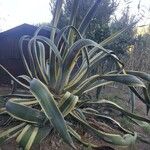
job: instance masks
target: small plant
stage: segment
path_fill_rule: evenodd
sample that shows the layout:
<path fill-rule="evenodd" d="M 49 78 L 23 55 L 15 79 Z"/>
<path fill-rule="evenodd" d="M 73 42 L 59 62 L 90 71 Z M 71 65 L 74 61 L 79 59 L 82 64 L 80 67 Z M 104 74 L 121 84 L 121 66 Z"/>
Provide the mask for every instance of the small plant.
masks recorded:
<path fill-rule="evenodd" d="M 17 94 L 13 88 L 13 93 L 6 95 L 2 95 L 0 98 L 0 115 L 6 114 L 18 121 L 16 125 L 7 130 L 0 133 L 0 141 L 1 145 L 5 141 L 16 136 L 16 140 L 22 148 L 27 150 L 31 149 L 32 145 L 39 143 L 46 137 L 51 134 L 53 129 L 57 131 L 62 139 L 73 148 L 76 149 L 72 138 L 74 138 L 85 146 L 95 148 L 100 147 L 97 145 L 83 140 L 77 131 L 74 125 L 75 122 L 86 128 L 88 133 L 90 131 L 105 141 L 112 144 L 120 146 L 128 146 L 133 144 L 137 139 L 141 139 L 140 135 L 133 131 L 126 130 L 116 121 L 110 117 L 99 113 L 98 111 L 92 108 L 92 104 L 98 105 L 101 107 L 109 107 L 119 111 L 132 119 L 145 122 L 150 123 L 150 119 L 143 118 L 132 113 L 128 112 L 113 102 L 105 100 L 97 100 L 97 101 L 82 99 L 82 95 L 98 87 L 100 87 L 117 82 L 127 85 L 141 100 L 147 107 L 147 112 L 149 111 L 150 105 L 150 101 L 148 91 L 145 84 L 137 77 L 150 81 L 150 76 L 145 73 L 130 71 L 126 72 L 123 67 L 123 65 L 116 55 L 110 50 L 104 48 L 104 46 L 118 36 L 129 27 L 128 27 L 113 35 L 99 44 L 89 39 L 84 38 L 84 34 L 101 0 L 97 0 L 89 10 L 78 28 L 74 26 L 79 0 L 74 0 L 69 25 L 59 30 L 57 26 L 63 2 L 62 0 L 57 0 L 51 27 L 40 27 L 35 33 L 33 37 L 30 37 L 26 35 L 20 39 L 20 48 L 22 59 L 29 75 L 21 75 L 16 78 L 12 75 L 0 64 L 0 68 L 6 72 L 15 82 L 25 88 L 26 94 Z M 108 57 L 112 59 L 116 65 L 114 71 L 108 72 L 105 74 L 97 74 L 89 76 L 89 70 L 98 62 L 102 62 L 107 61 Z M 114 133 L 107 133 L 100 128 L 93 125 L 89 119 L 90 118 L 98 118 L 102 121 L 108 123 L 122 132 L 122 134 Z M 39 35 L 39 33 L 42 29 L 50 31 L 50 38 Z M 25 57 L 23 48 L 24 42 L 28 42 L 28 50 L 29 58 Z M 136 88 L 140 88 L 143 89 L 144 97 L 138 94 Z M 47 52 L 46 49 L 47 45 L 49 48 L 48 53 L 49 57 L 47 59 L 45 56 Z M 24 83 L 20 81 L 24 79 Z"/>

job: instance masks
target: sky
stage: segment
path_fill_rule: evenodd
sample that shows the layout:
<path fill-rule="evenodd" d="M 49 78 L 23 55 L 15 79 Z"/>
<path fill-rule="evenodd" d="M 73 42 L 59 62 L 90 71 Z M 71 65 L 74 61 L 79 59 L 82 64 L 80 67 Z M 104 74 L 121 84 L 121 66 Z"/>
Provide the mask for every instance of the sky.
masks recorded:
<path fill-rule="evenodd" d="M 49 1 L 51 0 L 0 0 L 0 31 L 4 31 L 14 27 L 21 24 L 25 23 L 34 24 L 45 22 L 50 22 L 50 21 L 52 17 L 50 12 Z M 150 10 L 149 12 L 146 10 L 150 9 L 150 0 L 141 0 L 141 12 L 144 15 L 143 20 L 140 21 L 139 25 L 148 24 L 150 24 Z M 137 14 L 137 8 L 139 0 L 130 0 L 133 1 L 133 2 L 129 4 L 131 14 Z M 120 12 L 125 5 L 124 0 L 119 0 L 121 1 L 117 11 L 116 14 L 119 18 Z M 144 11 L 143 13 L 142 11 L 143 9 Z"/>
<path fill-rule="evenodd" d="M 51 18 L 51 16 L 49 6 L 49 1 L 51 0 L 0 0 L 0 27 L 2 31 L 24 23 L 35 24 L 41 22 L 50 22 Z"/>

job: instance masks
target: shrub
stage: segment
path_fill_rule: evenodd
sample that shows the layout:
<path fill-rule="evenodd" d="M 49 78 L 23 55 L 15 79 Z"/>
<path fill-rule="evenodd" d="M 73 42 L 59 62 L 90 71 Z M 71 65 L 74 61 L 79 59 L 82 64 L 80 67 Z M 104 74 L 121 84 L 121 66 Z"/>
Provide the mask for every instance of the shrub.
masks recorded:
<path fill-rule="evenodd" d="M 126 130 L 116 121 L 110 117 L 101 114 L 96 110 L 92 108 L 92 104 L 100 105 L 100 107 L 108 107 L 117 110 L 135 122 L 138 120 L 139 126 L 141 121 L 146 122 L 149 126 L 150 120 L 147 119 L 126 111 L 122 108 L 113 102 L 105 100 L 99 100 L 97 101 L 82 99 L 82 95 L 98 87 L 102 87 L 117 82 L 127 85 L 131 91 L 135 93 L 147 107 L 147 112 L 149 111 L 150 103 L 147 86 L 137 77 L 150 81 L 150 76 L 146 73 L 130 71 L 126 72 L 123 67 L 123 65 L 116 55 L 110 50 L 103 47 L 128 28 L 124 29 L 105 40 L 99 44 L 89 39 L 85 39 L 83 36 L 86 30 L 88 25 L 101 1 L 97 0 L 89 10 L 78 28 L 73 26 L 75 21 L 79 0 L 74 0 L 69 25 L 61 29 L 62 30 L 57 29 L 57 25 L 61 11 L 63 0 L 57 0 L 53 19 L 51 27 L 40 27 L 35 33 L 33 37 L 23 36 L 20 40 L 20 48 L 22 59 L 29 75 L 21 75 L 16 78 L 12 75 L 0 64 L 0 68 L 6 72 L 15 82 L 25 88 L 27 94 L 19 94 L 14 92 L 8 95 L 2 95 L 0 101 L 0 115 L 6 114 L 18 121 L 17 124 L 6 131 L 1 132 L 0 137 L 0 144 L 13 137 L 16 137 L 16 140 L 23 149 L 31 149 L 32 145 L 39 143 L 50 134 L 53 129 L 57 131 L 62 139 L 73 148 L 76 149 L 72 137 L 86 146 L 90 146 L 94 148 L 99 147 L 98 145 L 85 141 L 75 129 L 74 123 L 76 122 L 83 126 L 105 141 L 112 144 L 122 146 L 128 146 L 134 143 L 137 138 L 144 141 L 139 134 L 133 131 Z M 110 58 L 114 61 L 115 65 L 114 71 L 108 72 L 105 74 L 97 74 L 89 76 L 88 74 L 90 69 L 98 62 L 102 62 L 106 61 Z M 107 133 L 100 128 L 96 128 L 89 120 L 89 116 L 97 118 L 122 131 L 122 134 L 114 133 Z M 27 62 L 23 52 L 23 43 L 28 41 L 28 45 L 29 61 Z M 40 29 L 44 29 L 50 31 L 50 38 L 39 35 Z M 144 95 L 144 98 L 137 92 L 136 88 L 142 88 Z M 47 45 L 49 46 L 49 56 L 46 60 L 45 53 Z M 21 80 L 25 80 L 25 82 L 21 82 Z"/>

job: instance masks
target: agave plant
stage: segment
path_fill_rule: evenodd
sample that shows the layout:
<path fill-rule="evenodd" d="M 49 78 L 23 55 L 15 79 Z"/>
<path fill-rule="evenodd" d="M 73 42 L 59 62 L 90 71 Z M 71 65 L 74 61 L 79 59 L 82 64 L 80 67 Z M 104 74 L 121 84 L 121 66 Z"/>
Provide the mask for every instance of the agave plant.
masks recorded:
<path fill-rule="evenodd" d="M 85 32 L 101 1 L 97 0 L 89 10 L 78 28 L 74 26 L 75 19 L 77 13 L 79 0 L 74 0 L 69 25 L 61 29 L 57 29 L 57 25 L 61 11 L 63 0 L 57 0 L 54 16 L 50 27 L 40 27 L 35 33 L 33 37 L 26 35 L 20 39 L 20 51 L 24 65 L 27 71 L 28 75 L 21 75 L 16 78 L 11 74 L 0 64 L 0 68 L 6 72 L 14 81 L 25 89 L 26 94 L 19 94 L 13 89 L 12 93 L 8 95 L 1 95 L 0 100 L 0 115 L 6 114 L 17 121 L 17 125 L 7 130 L 0 133 L 0 144 L 11 138 L 16 137 L 16 140 L 22 148 L 27 150 L 31 149 L 32 145 L 39 143 L 45 138 L 52 133 L 51 130 L 56 130 L 64 141 L 73 148 L 76 149 L 72 138 L 74 138 L 85 146 L 89 146 L 95 148 L 99 147 L 99 146 L 83 139 L 76 130 L 74 123 L 78 123 L 79 124 L 108 143 L 120 146 L 130 146 L 138 139 L 144 141 L 138 133 L 123 128 L 120 123 L 111 118 L 110 116 L 102 115 L 99 111 L 92 108 L 92 104 L 100 105 L 102 107 L 108 107 L 120 111 L 123 115 L 128 117 L 135 123 L 142 126 L 143 124 L 149 126 L 150 120 L 134 114 L 133 112 L 128 112 L 113 102 L 106 100 L 98 100 L 96 101 L 83 99 L 82 95 L 98 87 L 102 87 L 117 82 L 127 85 L 132 92 L 146 105 L 148 114 L 150 106 L 149 89 L 140 78 L 150 82 L 150 75 L 142 72 L 130 71 L 124 71 L 124 66 L 115 54 L 110 50 L 103 48 L 112 40 L 117 37 L 129 27 L 118 32 L 100 43 L 97 43 L 84 37 Z M 98 62 L 106 62 L 109 57 L 115 62 L 115 68 L 113 71 L 102 74 L 97 74 L 89 76 L 89 72 L 94 65 Z M 122 134 L 107 133 L 99 128 L 94 127 L 89 121 L 88 116 L 92 116 L 108 123 L 122 132 Z M 39 34 L 42 29 L 50 31 L 50 37 L 44 37 Z M 24 42 L 28 42 L 28 50 L 29 58 L 26 58 L 24 54 Z M 136 88 L 140 88 L 143 90 L 144 96 L 142 96 L 138 93 Z M 47 53 L 49 57 L 45 57 Z M 47 51 L 47 46 L 49 47 Z"/>

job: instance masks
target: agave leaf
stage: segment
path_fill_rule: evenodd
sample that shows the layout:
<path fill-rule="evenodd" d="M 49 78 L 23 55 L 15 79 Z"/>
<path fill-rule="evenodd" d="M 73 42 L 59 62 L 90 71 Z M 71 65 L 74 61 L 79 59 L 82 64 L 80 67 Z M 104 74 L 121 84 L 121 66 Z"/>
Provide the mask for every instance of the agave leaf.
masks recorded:
<path fill-rule="evenodd" d="M 150 108 L 150 96 L 148 92 L 149 92 L 148 89 L 143 88 L 143 93 L 146 100 L 145 104 L 146 102 L 146 107 L 147 115 L 148 115 Z"/>
<path fill-rule="evenodd" d="M 54 52 L 60 62 L 62 59 L 60 53 L 58 49 L 54 43 L 49 39 L 47 37 L 41 36 L 40 35 L 32 38 L 35 40 L 43 42 L 41 43 L 46 43 L 50 48 L 51 46 L 51 50 Z"/>
<path fill-rule="evenodd" d="M 142 79 L 147 81 L 150 82 L 150 75 L 147 73 L 139 71 L 136 71 L 126 70 L 126 73 L 136 76 L 142 78 Z"/>
<path fill-rule="evenodd" d="M 73 3 L 72 7 L 71 11 L 72 9 L 70 18 L 69 22 L 69 25 L 74 25 L 74 23 L 76 16 L 78 8 L 79 0 L 74 0 Z"/>
<path fill-rule="evenodd" d="M 50 25 L 46 26 L 47 25 L 41 25 L 35 32 L 33 36 L 35 36 L 35 37 L 39 35 L 40 35 L 41 30 L 44 30 L 49 32 L 50 34 L 52 29 L 56 30 L 56 32 L 57 32 L 61 31 L 56 27 Z"/>
<path fill-rule="evenodd" d="M 89 83 L 86 87 L 81 85 L 81 88 L 79 85 L 79 89 L 78 87 L 76 91 L 73 91 L 74 94 L 81 95 L 82 93 L 86 93 L 98 87 L 102 87 L 106 85 L 114 83 L 111 81 L 106 82 L 108 81 L 100 81 L 102 82 L 92 83 L 94 84 L 90 85 L 89 86 L 90 82 Z"/>
<path fill-rule="evenodd" d="M 148 114 L 150 107 L 150 95 L 149 97 L 148 89 L 144 88 L 142 88 L 144 96 L 144 98 L 140 95 L 134 87 L 129 87 L 134 94 L 144 103 L 146 104 L 146 106 L 147 110 L 146 108 L 147 114 Z"/>
<path fill-rule="evenodd" d="M 93 143 L 88 143 L 82 140 L 80 135 L 74 130 L 69 126 L 67 126 L 68 128 L 68 130 L 73 137 L 82 144 L 87 147 L 88 146 L 90 145 L 88 144 L 90 144 L 92 148 L 98 148 L 99 146 L 92 144 Z"/>
<path fill-rule="evenodd" d="M 74 25 L 75 23 L 75 21 L 77 13 L 78 8 L 79 0 L 74 0 L 73 3 L 72 7 L 71 11 L 72 9 L 70 18 L 69 22 L 69 25 Z M 68 34 L 68 40 L 70 45 L 74 44 L 73 43 L 73 41 L 75 37 L 74 38 L 74 33 L 71 29 Z"/>
<path fill-rule="evenodd" d="M 83 111 L 82 110 L 78 108 L 79 109 L 75 109 L 75 111 L 81 119 L 85 121 L 86 122 L 87 122 L 86 117 L 83 113 Z"/>
<path fill-rule="evenodd" d="M 29 76 L 25 75 L 19 75 L 21 76 L 17 76 L 17 78 L 22 79 L 28 82 L 29 84 L 31 80 L 31 78 Z"/>
<path fill-rule="evenodd" d="M 5 107 L 7 100 L 2 96 L 0 96 L 0 114 L 2 114 L 6 112 L 6 108 Z"/>
<path fill-rule="evenodd" d="M 83 64 L 78 71 L 73 77 L 69 83 L 69 86 L 68 84 L 67 89 L 72 89 L 71 92 L 74 88 L 75 90 L 79 84 L 80 83 L 86 79 L 87 67 L 87 66 L 84 62 Z M 90 58 L 89 65 L 89 70 L 91 70 L 94 65 L 96 65 L 97 62 L 99 62 L 99 63 L 103 62 L 112 55 L 110 55 L 110 54 L 103 51 L 100 51 L 100 52 L 94 55 L 94 57 Z M 115 58 L 115 61 L 118 61 L 118 59 L 116 60 Z"/>
<path fill-rule="evenodd" d="M 119 82 L 125 84 L 129 86 L 133 86 L 144 87 L 145 89 L 145 86 L 143 82 L 136 77 L 132 75 L 116 74 L 109 74 L 105 75 L 101 75 L 103 76 L 98 75 L 94 75 L 88 78 L 78 86 L 77 91 L 72 92 L 75 94 L 82 94 L 82 91 L 83 93 L 85 89 L 85 91 L 89 89 L 90 90 L 89 86 L 93 84 L 95 84 L 95 82 L 102 81 L 100 80 L 104 79 L 108 81 L 112 81 Z M 112 83 L 110 82 L 102 82 L 98 85 L 101 86 L 106 85 Z"/>
<path fill-rule="evenodd" d="M 95 103 L 99 104 L 104 107 L 110 107 L 121 112 L 125 115 L 135 119 L 137 120 L 144 121 L 148 123 L 150 123 L 150 120 L 146 118 L 136 115 L 132 113 L 128 112 L 121 107 L 115 103 L 107 100 L 100 100 L 96 102 L 86 102 L 89 103 Z"/>
<path fill-rule="evenodd" d="M 141 101 L 147 105 L 147 115 L 149 113 L 150 105 L 150 100 L 149 87 L 149 83 L 147 88 L 143 88 L 143 92 L 145 99 L 138 93 L 134 87 L 129 87 L 131 90 Z M 129 75 L 130 73 L 145 80 L 149 82 L 150 76 L 146 73 L 134 71 L 132 71 L 130 72 L 129 70 Z"/>
<path fill-rule="evenodd" d="M 33 130 L 31 135 L 26 146 L 25 145 L 25 150 L 30 150 L 31 147 L 35 139 L 35 138 L 37 135 L 39 128 L 37 127 L 36 126 Z"/>
<path fill-rule="evenodd" d="M 130 86 L 144 87 L 145 89 L 145 86 L 143 82 L 136 77 L 132 75 L 124 74 L 111 74 L 109 75 L 103 75 L 102 78 L 108 81 L 113 81 L 122 83 L 127 85 Z"/>
<path fill-rule="evenodd" d="M 55 82 L 56 80 L 56 71 L 55 69 L 56 65 L 55 61 L 56 61 L 55 55 L 58 59 L 58 69 L 60 69 L 62 64 L 62 59 L 59 51 L 55 44 L 49 39 L 43 36 L 38 36 L 34 37 L 34 40 L 40 41 L 47 44 L 50 48 L 50 55 L 49 60 L 48 71 L 49 69 L 48 73 L 49 81 L 50 81 L 52 85 L 51 85 L 52 87 Z M 53 55 L 53 57 L 50 56 Z M 53 50 L 53 54 L 52 52 Z"/>
<path fill-rule="evenodd" d="M 30 125 L 26 125 L 22 131 L 19 135 L 16 140 L 22 148 L 26 150 L 30 150 L 31 147 L 38 132 L 38 127 L 34 127 Z"/>
<path fill-rule="evenodd" d="M 57 27 L 57 26 L 61 12 L 62 8 L 63 0 L 56 0 L 56 6 L 54 12 L 53 18 L 51 23 L 51 27 L 52 25 L 54 27 L 51 32 L 50 38 L 53 42 L 54 39 L 55 33 L 56 30 L 55 27 Z"/>
<path fill-rule="evenodd" d="M 87 69 L 87 65 L 84 63 L 79 69 L 77 72 L 72 78 L 68 84 L 66 88 L 66 90 L 72 91 L 78 87 L 76 86 L 80 86 L 78 85 L 85 80 L 87 71 L 88 71 Z M 105 60 L 108 56 L 107 55 L 101 56 L 101 53 L 99 56 L 97 53 L 95 60 L 94 58 L 90 60 L 89 65 L 89 70 L 91 70 L 91 68 L 97 63 L 95 62 L 100 62 L 98 63 L 105 61 Z"/>
<path fill-rule="evenodd" d="M 94 113 L 98 114 L 100 113 L 96 110 L 92 108 L 88 107 L 85 108 L 83 108 L 82 111 L 84 112 L 88 112 L 91 113 L 89 112 L 96 114 Z"/>
<path fill-rule="evenodd" d="M 53 127 L 45 126 L 44 127 L 40 127 L 36 136 L 34 140 L 33 145 L 36 144 L 37 144 L 41 143 L 43 139 L 47 137 L 52 129 L 53 129 Z"/>
<path fill-rule="evenodd" d="M 31 99 L 34 98 L 33 95 L 27 94 L 5 94 L 7 95 L 2 95 L 2 97 L 7 98 L 17 98 L 15 97 L 20 98 L 27 98 Z"/>
<path fill-rule="evenodd" d="M 59 77 L 57 83 L 57 87 L 56 89 L 60 90 L 65 86 L 63 85 L 67 85 L 68 81 L 69 81 L 70 75 L 79 57 L 78 57 L 80 52 L 82 51 L 84 53 L 85 59 L 87 63 L 87 66 L 86 67 L 88 68 L 90 62 L 89 61 L 88 50 L 87 52 L 86 46 L 91 46 L 89 45 L 93 46 L 97 45 L 96 43 L 88 39 L 80 39 L 72 45 L 68 50 L 66 53 L 66 54 L 63 61 L 62 71 L 62 75 L 60 76 Z"/>
<path fill-rule="evenodd" d="M 54 42 L 57 47 L 57 49 L 60 45 L 61 44 L 60 41 L 63 42 L 61 41 L 62 39 L 64 43 L 67 44 L 68 44 L 67 41 L 65 34 L 65 31 L 66 33 L 69 29 L 70 31 L 70 28 L 74 28 L 72 29 L 77 30 L 72 26 L 67 26 L 63 27 L 56 35 L 55 40 Z M 63 53 L 63 51 L 60 51 L 60 53 Z M 62 55 L 63 57 L 63 54 Z"/>
<path fill-rule="evenodd" d="M 135 143 L 137 136 L 137 135 L 135 132 L 134 135 L 129 134 L 125 134 L 123 137 L 117 134 L 114 134 L 106 133 L 102 131 L 98 130 L 94 128 L 84 121 L 78 116 L 74 113 L 71 113 L 72 117 L 79 122 L 89 130 L 90 130 L 95 134 L 101 138 L 105 141 L 112 144 L 122 146 L 128 146 L 134 143 Z"/>
<path fill-rule="evenodd" d="M 55 62 L 56 60 L 55 55 L 58 59 L 58 68 L 57 70 L 61 69 L 62 65 L 62 59 L 59 51 L 55 44 L 50 40 L 47 38 L 43 36 L 39 36 L 35 37 L 37 40 L 45 43 L 50 47 L 50 55 L 49 59 L 48 72 L 49 81 L 53 84 L 55 83 L 56 79 L 56 72 L 55 68 L 56 66 L 56 62 Z M 53 57 L 50 56 L 53 55 Z M 53 50 L 53 54 L 52 52 Z M 50 70 L 51 69 L 53 70 Z"/>
<path fill-rule="evenodd" d="M 110 43 L 118 37 L 124 32 L 129 29 L 133 27 L 137 22 L 135 22 L 131 24 L 117 32 L 113 34 L 112 35 L 101 42 L 100 41 L 99 45 L 104 46 L 105 46 Z"/>
<path fill-rule="evenodd" d="M 31 49 L 32 46 L 34 48 L 32 44 L 33 40 L 34 37 L 34 41 L 35 40 L 34 36 L 33 38 L 30 39 L 28 43 L 28 49 L 27 47 L 28 53 L 28 55 L 29 59 L 28 57 L 29 63 L 30 66 L 32 63 L 32 67 L 30 67 L 30 68 L 33 78 L 38 78 L 38 76 L 36 68 L 36 64 L 34 62 L 34 58 L 35 60 L 34 55 L 32 51 L 32 47 Z"/>
<path fill-rule="evenodd" d="M 78 97 L 71 94 L 72 93 L 66 92 L 62 99 L 61 100 L 59 105 L 58 105 L 60 110 L 62 113 L 64 117 L 68 115 L 75 107 L 75 105 L 76 105 L 78 101 Z"/>
<path fill-rule="evenodd" d="M 135 96 L 135 95 L 130 89 L 130 96 L 131 94 L 130 98 L 132 109 L 131 108 L 132 112 L 133 113 L 135 105 L 135 99 L 136 101 Z"/>
<path fill-rule="evenodd" d="M 0 96 L 0 108 L 5 107 L 5 105 L 7 101 L 3 96 Z"/>
<path fill-rule="evenodd" d="M 150 123 L 149 123 L 142 121 L 131 119 L 133 120 L 140 126 L 142 127 L 144 131 L 148 134 L 150 134 Z"/>
<path fill-rule="evenodd" d="M 84 112 L 83 113 L 90 115 L 93 115 L 102 120 L 105 122 L 109 122 L 107 123 L 111 124 L 119 129 L 119 130 L 125 132 L 123 133 L 132 134 L 134 133 L 122 127 L 121 124 L 112 118 L 105 115 L 100 115 L 99 113 L 91 112 L 92 111 L 88 112 L 90 111 L 86 109 L 82 111 Z"/>
<path fill-rule="evenodd" d="M 45 54 L 45 48 L 42 42 L 37 42 L 39 49 L 38 48 L 39 52 L 39 61 L 42 71 L 42 73 L 43 71 L 46 76 L 46 65 L 45 67 L 46 64 L 45 59 L 46 61 Z"/>
<path fill-rule="evenodd" d="M 23 123 L 21 124 L 20 124 L 5 131 L 0 132 L 0 144 L 1 144 L 5 141 L 15 136 L 17 136 L 17 134 L 19 134 L 24 126 L 27 124 Z"/>
<path fill-rule="evenodd" d="M 138 92 L 134 87 L 129 87 L 134 94 L 144 103 L 147 105 L 149 105 L 149 99 L 145 98 L 145 100 Z M 147 89 L 143 88 L 143 92 L 144 91 Z M 145 92 L 144 92 L 145 94 L 147 93 Z M 147 97 L 146 94 L 145 96 Z"/>
<path fill-rule="evenodd" d="M 19 45 L 21 57 L 23 61 L 23 65 L 24 64 L 26 71 L 27 69 L 27 72 L 31 78 L 32 76 L 33 78 L 32 73 L 26 59 L 23 51 L 23 45 L 25 41 L 29 41 L 31 37 L 26 35 L 24 36 L 22 36 L 19 41 Z"/>
<path fill-rule="evenodd" d="M 29 107 L 26 106 L 16 102 L 15 99 L 13 99 L 9 100 L 6 104 L 6 110 L 9 114 L 11 116 L 14 118 L 16 118 L 16 119 L 31 123 L 42 125 L 46 118 L 45 117 L 44 113 L 36 109 Z"/>
<path fill-rule="evenodd" d="M 37 43 L 36 38 L 33 38 L 29 41 L 28 48 L 31 53 L 32 51 L 33 63 L 31 63 L 35 65 L 35 70 L 38 76 L 41 80 L 42 81 L 47 84 L 48 84 L 48 80 L 46 75 L 44 73 L 40 64 L 40 61 L 37 53 L 38 51 L 42 51 L 42 49 L 37 49 L 37 46 L 41 46 L 39 47 L 42 48 L 45 46 L 41 47 L 42 45 L 39 43 Z M 44 60 L 46 58 L 40 58 Z"/>
<path fill-rule="evenodd" d="M 92 7 L 91 5 L 91 7 L 83 19 L 79 27 L 79 31 L 83 36 L 85 34 L 86 30 L 89 25 L 91 20 L 92 20 L 94 16 L 101 1 L 102 0 L 96 0 L 96 1 L 93 5 Z"/>
<path fill-rule="evenodd" d="M 78 58 L 78 56 L 80 52 L 84 47 L 91 46 L 98 46 L 97 43 L 94 42 L 94 41 L 87 39 L 79 39 L 78 41 L 73 44 L 75 45 L 73 45 L 69 48 L 68 53 L 67 53 L 65 58 L 63 62 L 63 66 L 62 70 L 63 74 L 62 75 L 60 88 L 61 90 L 64 86 L 65 85 L 68 83 L 70 75 L 75 65 Z"/>
<path fill-rule="evenodd" d="M 139 140 L 144 143 L 149 144 L 150 144 L 149 138 L 144 138 L 146 137 L 142 138 L 144 137 L 140 135 L 138 136 L 138 140 Z"/>
<path fill-rule="evenodd" d="M 10 100 L 18 104 L 23 105 L 28 105 L 26 106 L 30 105 L 30 106 L 38 103 L 38 102 L 35 98 L 31 99 L 32 98 L 28 99 L 18 98 L 14 98 Z"/>
<path fill-rule="evenodd" d="M 48 71 L 50 78 L 50 82 L 51 86 L 54 86 L 56 81 L 56 59 L 54 54 L 52 53 L 51 48 L 50 46 L 49 59 L 49 67 L 48 69 L 49 73 Z M 56 0 L 56 6 L 55 6 L 53 18 L 51 24 L 53 27 L 57 27 L 58 22 L 60 17 L 63 3 L 63 0 Z M 50 39 L 53 43 L 54 41 L 55 35 L 56 31 L 57 30 L 53 28 L 50 35 Z"/>
<path fill-rule="evenodd" d="M 20 146 L 26 150 L 28 150 L 32 148 L 32 145 L 37 144 L 39 144 L 49 133 L 51 129 L 50 127 L 45 126 L 41 128 L 37 127 L 34 127 L 30 125 L 26 125 L 22 131 L 19 135 L 16 140 L 19 144 Z"/>
<path fill-rule="evenodd" d="M 29 89 L 29 87 L 23 83 L 21 82 L 17 79 L 10 73 L 8 73 L 10 72 L 6 69 L 0 64 L 0 68 L 6 72 L 11 78 L 11 79 L 20 85 L 27 89 Z"/>
<path fill-rule="evenodd" d="M 77 30 L 74 26 L 71 25 L 67 26 L 66 26 L 60 30 L 56 36 L 55 40 L 55 44 L 58 48 L 60 43 L 61 44 L 62 41 L 60 40 L 63 40 L 67 46 L 68 44 L 67 40 L 65 34 L 66 33 L 68 33 L 70 29 L 71 30 L 74 32 L 74 33 L 76 37 L 77 38 L 81 39 L 82 37 L 82 36 L 78 30 L 78 28 Z M 65 55 L 67 51 L 67 50 L 65 51 L 60 51 L 62 54 L 63 59 Z"/>
<path fill-rule="evenodd" d="M 30 84 L 30 89 L 32 94 L 35 96 L 39 103 L 42 108 L 42 109 L 47 117 L 52 123 L 54 127 L 59 133 L 66 143 L 67 143 L 74 148 L 75 148 L 71 137 L 67 130 L 66 124 L 63 116 L 62 115 L 62 114 L 57 106 L 52 94 L 50 92 L 46 86 L 40 81 L 36 79 L 33 79 Z M 60 123 L 61 121 L 61 125 Z"/>
<path fill-rule="evenodd" d="M 85 140 L 82 140 L 80 135 L 74 130 L 69 126 L 68 125 L 68 129 L 71 135 L 79 142 L 85 146 L 89 148 L 90 145 L 90 149 L 94 148 L 95 149 L 101 149 L 99 150 L 103 149 L 103 145 L 102 147 L 89 142 L 85 142 Z M 87 148 L 86 147 L 86 149 L 87 149 Z"/>
<path fill-rule="evenodd" d="M 0 115 L 6 113 L 6 108 L 5 107 L 1 107 L 0 110 Z"/>

